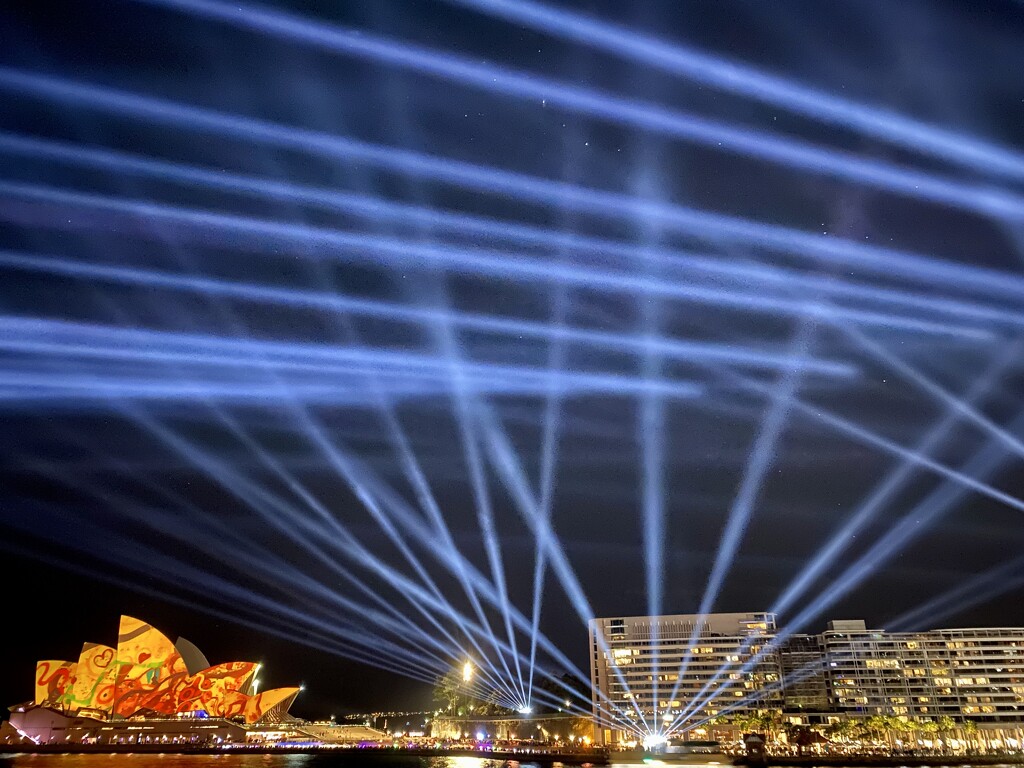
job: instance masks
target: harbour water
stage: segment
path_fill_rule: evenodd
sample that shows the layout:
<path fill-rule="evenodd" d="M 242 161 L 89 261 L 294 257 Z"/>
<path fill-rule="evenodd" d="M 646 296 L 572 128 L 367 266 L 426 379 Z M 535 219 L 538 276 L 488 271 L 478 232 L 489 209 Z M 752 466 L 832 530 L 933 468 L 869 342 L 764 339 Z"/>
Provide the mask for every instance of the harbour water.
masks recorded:
<path fill-rule="evenodd" d="M 224 754 L 202 755 L 162 754 L 15 754 L 0 756 L 0 768 L 335 768 L 503 768 L 512 764 L 469 757 L 450 757 L 426 758 L 397 755 L 393 757 L 375 756 L 366 760 L 351 752 L 337 754 Z"/>
<path fill-rule="evenodd" d="M 536 763 L 495 760 L 461 756 L 449 757 L 422 757 L 402 755 L 365 757 L 354 751 L 347 751 L 342 753 L 318 754 L 220 754 L 208 755 L 151 754 L 0 754 L 0 768 L 571 768 L 560 763 L 548 763 L 542 766 Z M 618 762 L 613 760 L 609 768 L 654 768 L 641 762 Z M 985 768 L 1007 767 L 1020 768 L 1021 760 L 1009 760 L 1004 764 L 989 760 Z M 949 768 L 967 768 L 962 759 L 950 757 Z M 799 768 L 825 768 L 809 763 Z M 708 766 L 707 761 L 692 766 Z M 827 768 L 843 768 L 830 763 Z M 686 763 L 672 763 L 685 768 Z"/>
<path fill-rule="evenodd" d="M 538 764 L 489 760 L 473 757 L 414 757 L 398 755 L 385 757 L 360 758 L 358 754 L 348 752 L 327 754 L 235 754 L 199 755 L 164 754 L 18 754 L 0 755 L 0 768 L 528 768 Z M 553 768 L 562 768 L 562 764 L 554 763 Z M 617 764 L 622 768 L 629 764 Z M 552 764 L 548 764 L 543 768 L 551 768 Z"/>
<path fill-rule="evenodd" d="M 340 754 L 242 754 L 192 755 L 170 754 L 22 754 L 0 755 L 0 768 L 415 768 L 531 768 L 538 764 L 489 760 L 473 757 L 433 757 L 427 758 L 396 755 L 392 757 L 377 756 L 361 760 L 359 755 L 348 752 Z M 563 768 L 561 763 L 553 763 L 554 768 Z"/>

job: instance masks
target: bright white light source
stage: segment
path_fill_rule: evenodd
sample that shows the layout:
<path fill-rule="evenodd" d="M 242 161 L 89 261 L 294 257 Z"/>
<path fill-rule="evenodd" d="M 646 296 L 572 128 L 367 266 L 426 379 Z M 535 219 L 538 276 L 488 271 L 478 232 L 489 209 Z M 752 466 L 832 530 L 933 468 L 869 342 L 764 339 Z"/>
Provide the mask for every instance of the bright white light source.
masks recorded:
<path fill-rule="evenodd" d="M 526 715 L 532 713 L 532 707 L 528 706 L 523 706 L 519 708 L 518 707 L 517 712 L 522 715 Z"/>
<path fill-rule="evenodd" d="M 652 733 L 644 736 L 643 741 L 643 748 L 646 750 L 650 750 L 663 745 L 668 741 L 663 735 Z"/>
<path fill-rule="evenodd" d="M 470 682 L 472 678 L 473 674 L 473 666 L 470 661 L 466 661 L 463 668 L 462 673 L 462 677 L 464 682 Z"/>

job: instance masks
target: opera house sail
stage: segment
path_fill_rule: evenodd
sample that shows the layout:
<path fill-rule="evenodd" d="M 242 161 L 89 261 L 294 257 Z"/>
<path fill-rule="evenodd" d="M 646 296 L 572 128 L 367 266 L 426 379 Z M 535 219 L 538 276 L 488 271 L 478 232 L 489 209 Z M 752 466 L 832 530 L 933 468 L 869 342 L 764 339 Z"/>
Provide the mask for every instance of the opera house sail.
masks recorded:
<path fill-rule="evenodd" d="M 171 717 L 192 713 L 197 716 L 241 720 L 251 725 L 271 715 L 284 715 L 300 689 L 296 687 L 273 689 L 256 694 L 253 682 L 260 666 L 254 662 L 234 661 L 211 666 L 196 646 L 181 637 L 175 642 L 147 623 L 129 616 L 121 616 L 116 647 L 87 642 L 83 645 L 77 661 L 47 660 L 37 662 L 34 705 L 58 710 L 66 714 L 103 720 L 115 720 L 140 716 Z"/>

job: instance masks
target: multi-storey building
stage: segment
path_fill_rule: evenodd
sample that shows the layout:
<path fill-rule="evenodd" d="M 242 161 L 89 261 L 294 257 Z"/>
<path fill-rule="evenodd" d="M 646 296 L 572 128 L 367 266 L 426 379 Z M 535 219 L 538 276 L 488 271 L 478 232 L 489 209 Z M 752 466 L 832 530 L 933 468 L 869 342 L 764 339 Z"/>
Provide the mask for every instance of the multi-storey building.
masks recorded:
<path fill-rule="evenodd" d="M 598 743 L 614 743 L 624 738 L 631 724 L 655 729 L 677 721 L 683 713 L 692 721 L 722 713 L 781 708 L 779 656 L 772 646 L 776 629 L 774 613 L 732 613 L 724 614 L 605 618 L 591 620 L 589 627 L 593 705 Z"/>
<path fill-rule="evenodd" d="M 980 724 L 1017 723 L 1024 721 L 1024 628 L 944 629 L 913 633 L 891 633 L 880 630 L 868 630 L 862 622 L 831 622 L 822 637 L 832 711 L 854 717 L 887 714 L 923 721 L 948 716 L 958 720 L 972 720 Z"/>
<path fill-rule="evenodd" d="M 829 691 L 822 639 L 821 635 L 795 634 L 787 637 L 779 643 L 778 652 L 783 684 L 783 712 L 798 714 L 806 713 L 813 714 L 826 713 L 829 709 Z"/>
<path fill-rule="evenodd" d="M 921 722 L 949 717 L 958 722 L 971 721 L 987 730 L 1024 728 L 1024 628 L 945 629 L 898 633 L 868 629 L 864 621 L 831 621 L 822 635 L 791 635 L 777 640 L 775 615 L 768 613 L 599 618 L 590 622 L 591 683 L 598 742 L 605 743 L 631 739 L 630 731 L 663 729 L 725 715 L 774 710 L 803 721 L 888 715 Z"/>

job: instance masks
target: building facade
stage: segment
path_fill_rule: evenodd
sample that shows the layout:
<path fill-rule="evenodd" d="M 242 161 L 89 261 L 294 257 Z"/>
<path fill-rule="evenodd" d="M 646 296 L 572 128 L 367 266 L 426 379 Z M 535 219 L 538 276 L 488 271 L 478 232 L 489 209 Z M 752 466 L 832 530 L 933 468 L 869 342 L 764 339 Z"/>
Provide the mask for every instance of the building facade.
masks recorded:
<path fill-rule="evenodd" d="M 783 712 L 794 714 L 809 714 L 823 713 L 830 710 L 829 689 L 826 665 L 824 663 L 824 649 L 821 635 L 794 634 L 787 637 L 778 644 L 778 655 L 781 675 L 783 683 Z"/>
<path fill-rule="evenodd" d="M 690 720 L 758 709 L 781 709 L 782 701 L 778 655 L 773 646 L 777 626 L 773 613 L 731 613 L 723 614 L 601 618 L 589 622 L 592 701 L 597 743 L 613 744 L 636 737 L 629 735 L 637 729 L 649 730 L 670 725 L 685 714 Z"/>
<path fill-rule="evenodd" d="M 971 722 L 984 729 L 1024 729 L 1024 628 L 942 629 L 909 633 L 869 629 L 862 620 L 831 621 L 822 635 L 798 634 L 777 638 L 775 615 L 768 613 L 598 618 L 589 623 L 593 715 L 598 743 L 614 744 L 636 739 L 637 731 L 673 730 L 685 719 L 690 725 L 753 713 L 774 712 L 794 723 L 812 723 L 886 715 L 923 723 L 948 718 L 958 723 Z"/>
<path fill-rule="evenodd" d="M 881 630 L 869 630 L 863 621 L 855 622 L 830 622 L 828 629 L 821 637 L 826 660 L 831 711 L 851 717 L 890 715 L 921 721 L 934 720 L 943 716 L 985 724 L 1021 723 L 1024 719 L 1024 628 L 989 628 L 943 629 L 914 633 L 892 633 Z"/>

